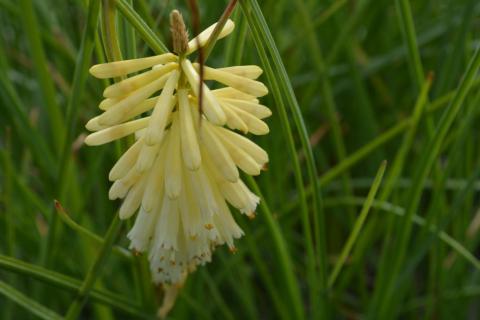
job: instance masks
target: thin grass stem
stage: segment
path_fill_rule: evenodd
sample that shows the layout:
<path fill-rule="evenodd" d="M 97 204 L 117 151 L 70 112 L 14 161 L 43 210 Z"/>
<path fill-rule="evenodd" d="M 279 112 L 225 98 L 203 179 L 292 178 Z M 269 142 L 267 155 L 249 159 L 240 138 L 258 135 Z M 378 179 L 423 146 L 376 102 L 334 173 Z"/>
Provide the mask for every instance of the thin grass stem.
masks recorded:
<path fill-rule="evenodd" d="M 328 279 L 328 287 L 331 289 L 340 273 L 342 268 L 356 241 L 360 234 L 363 225 L 367 217 L 377 192 L 381 184 L 386 167 L 387 163 L 386 161 L 383 161 L 377 173 L 371 188 L 364 203 L 361 211 L 359 215 L 354 224 L 353 229 L 348 238 L 333 269 L 333 270 Z"/>
<path fill-rule="evenodd" d="M 44 306 L 33 300 L 26 295 L 22 293 L 6 283 L 0 280 L 0 294 L 4 295 L 8 299 L 13 301 L 34 315 L 42 319 L 49 320 L 61 320 L 62 318 L 60 315 Z"/>
<path fill-rule="evenodd" d="M 443 141 L 458 113 L 461 109 L 465 98 L 471 88 L 477 72 L 480 66 L 480 49 L 477 50 L 472 58 L 463 78 L 450 105 L 444 112 L 436 129 L 436 134 L 429 143 L 425 151 L 422 155 L 418 166 L 414 176 L 414 186 L 410 191 L 407 198 L 409 202 L 407 207 L 406 218 L 399 229 L 400 233 L 400 237 L 398 243 L 393 250 L 396 254 L 390 272 L 390 276 L 383 292 L 378 294 L 379 298 L 378 308 L 375 313 L 382 318 L 391 314 L 393 300 L 395 295 L 394 290 L 396 283 L 397 276 L 404 261 L 411 232 L 411 218 L 418 208 L 422 193 L 424 183 L 436 158 L 439 155 Z"/>
<path fill-rule="evenodd" d="M 40 28 L 32 0 L 22 0 L 19 2 L 22 14 L 20 15 L 23 19 L 23 24 L 26 29 L 26 33 L 29 43 L 32 55 L 32 59 L 44 101 L 50 125 L 50 134 L 54 145 L 56 149 L 60 149 L 63 144 L 64 134 L 66 128 L 61 110 L 56 98 L 56 93 L 54 84 L 48 68 L 48 63 L 40 32 Z"/>
<path fill-rule="evenodd" d="M 78 291 L 77 295 L 73 302 L 71 303 L 65 316 L 65 320 L 76 320 L 88 298 L 89 293 L 92 289 L 96 281 L 100 274 L 107 259 L 120 230 L 121 225 L 121 221 L 117 213 L 115 215 L 104 238 L 104 242 L 95 260 Z"/>
<path fill-rule="evenodd" d="M 77 292 L 82 284 L 83 283 L 79 280 L 44 268 L 37 265 L 30 264 L 23 261 L 2 255 L 0 255 L 0 269 L 6 270 L 20 275 L 24 275 L 32 279 L 35 279 L 49 285 L 69 291 L 73 293 Z M 90 298 L 95 301 L 139 317 L 144 318 L 149 317 L 141 309 L 131 303 L 130 299 L 124 297 L 107 291 L 93 288 L 89 293 Z"/>
<path fill-rule="evenodd" d="M 116 4 L 117 8 L 122 14 L 130 23 L 132 26 L 139 34 L 142 38 L 152 49 L 156 54 L 160 54 L 165 53 L 169 51 L 168 49 L 159 38 L 145 22 L 135 11 L 128 3 L 126 0 L 116 0 Z"/>

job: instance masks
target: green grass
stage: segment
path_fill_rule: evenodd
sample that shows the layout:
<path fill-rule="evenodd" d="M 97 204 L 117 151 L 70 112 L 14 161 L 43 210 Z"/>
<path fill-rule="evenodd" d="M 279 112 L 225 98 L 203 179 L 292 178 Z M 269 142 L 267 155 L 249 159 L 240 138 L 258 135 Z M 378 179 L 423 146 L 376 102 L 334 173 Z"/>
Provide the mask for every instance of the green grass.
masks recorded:
<path fill-rule="evenodd" d="M 271 91 L 261 102 L 271 108 L 270 135 L 251 138 L 270 153 L 269 169 L 258 177 L 245 179 L 251 189 L 261 197 L 257 218 L 252 221 L 233 213 L 246 235 L 236 243 L 236 255 L 221 247 L 217 249 L 212 262 L 189 276 L 168 318 L 175 319 L 477 319 L 480 312 L 480 233 L 478 229 L 480 196 L 480 81 L 477 77 L 479 66 L 480 5 L 474 0 L 382 0 L 276 1 L 239 0 L 232 16 L 237 28 L 230 36 L 215 43 L 207 63 L 216 67 L 240 64 L 258 64 L 265 70 L 261 79 Z M 154 319 L 163 291 L 151 285 L 147 257 L 130 254 L 126 235 L 133 222 L 120 223 L 116 215 L 120 203 L 108 201 L 108 171 L 130 141 L 89 148 L 79 143 L 85 134 L 84 124 L 98 112 L 97 106 L 107 81 L 96 80 L 87 73 L 90 65 L 114 59 L 140 57 L 164 52 L 171 48 L 167 14 L 174 8 L 180 9 L 191 27 L 188 1 L 112 0 L 69 1 L 23 0 L 16 2 L 0 0 L 0 257 L 0 319 L 88 319 Z M 202 29 L 219 19 L 228 1 L 198 1 Z"/>

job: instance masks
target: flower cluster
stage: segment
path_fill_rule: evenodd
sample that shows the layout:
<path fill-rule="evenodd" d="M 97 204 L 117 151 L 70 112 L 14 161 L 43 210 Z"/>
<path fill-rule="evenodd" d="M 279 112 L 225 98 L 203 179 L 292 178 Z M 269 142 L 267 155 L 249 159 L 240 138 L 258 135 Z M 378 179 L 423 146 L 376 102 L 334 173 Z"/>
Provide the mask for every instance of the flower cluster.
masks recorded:
<path fill-rule="evenodd" d="M 267 134 L 270 130 L 262 119 L 271 115 L 270 110 L 259 103 L 258 97 L 266 95 L 268 91 L 264 84 L 255 80 L 263 73 L 259 67 L 250 65 L 219 68 L 204 67 L 204 79 L 215 81 L 225 86 L 211 91 L 204 83 L 200 84 L 199 65 L 190 61 L 186 56 L 205 44 L 215 28 L 215 23 L 185 45 L 183 54 L 168 53 L 151 57 L 107 63 L 93 66 L 89 71 L 97 78 L 127 77 L 107 87 L 103 94 L 105 98 L 98 107 L 105 112 L 87 122 L 86 128 L 92 132 L 85 140 L 86 145 L 101 145 L 135 133 L 135 142 L 120 158 L 109 173 L 109 179 L 114 182 L 109 191 L 109 199 L 124 199 L 118 214 L 123 220 L 138 212 L 135 223 L 128 236 L 131 241 L 130 248 L 140 252 L 148 252 L 154 282 L 163 283 L 178 283 L 186 273 L 211 260 L 212 252 L 217 245 L 226 244 L 234 251 L 234 240 L 244 234 L 231 215 L 229 204 L 248 216 L 253 217 L 259 198 L 249 190 L 240 178 L 239 169 L 249 175 L 258 175 L 269 160 L 264 150 L 234 130 L 257 135 Z M 234 23 L 228 19 L 218 38 L 226 37 L 234 29 Z M 203 93 L 202 110 L 198 109 L 200 85 Z M 148 70 L 136 75 L 126 76 L 143 70 Z"/>

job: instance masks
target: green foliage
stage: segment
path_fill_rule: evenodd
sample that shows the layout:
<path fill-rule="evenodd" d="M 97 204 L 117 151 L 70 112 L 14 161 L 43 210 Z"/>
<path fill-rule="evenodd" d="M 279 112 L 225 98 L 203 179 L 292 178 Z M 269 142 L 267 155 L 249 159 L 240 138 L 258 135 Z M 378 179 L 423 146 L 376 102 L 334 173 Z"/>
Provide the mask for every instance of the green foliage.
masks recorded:
<path fill-rule="evenodd" d="M 232 16 L 237 28 L 230 36 L 215 43 L 207 63 L 216 67 L 239 64 L 259 64 L 264 70 L 263 80 L 271 91 L 261 102 L 271 108 L 270 135 L 252 138 L 270 153 L 269 169 L 259 177 L 247 179 L 249 186 L 262 198 L 255 221 L 233 213 L 246 235 L 238 242 L 236 255 L 218 247 L 212 262 L 190 275 L 169 316 L 173 319 L 336 319 L 341 318 L 400 319 L 474 319 L 480 312 L 479 210 L 480 174 L 480 112 L 478 28 L 480 21 L 480 5 L 474 0 L 378 0 L 278 1 L 239 0 Z M 134 58 L 165 52 L 170 46 L 168 12 L 177 7 L 191 24 L 188 1 L 113 0 L 65 1 L 43 0 L 0 1 L 0 268 L 0 319 L 42 318 L 143 319 L 154 318 L 163 294 L 151 284 L 146 257 L 130 254 L 126 237 L 132 221 L 121 224 L 115 213 L 120 203 L 108 201 L 108 171 L 128 142 L 88 148 L 81 143 L 85 133 L 84 124 L 95 115 L 106 83 L 88 75 L 89 66 L 116 57 Z M 219 20 L 227 1 L 199 1 L 201 29 Z M 108 39 L 110 34 L 118 34 L 118 39 Z"/>

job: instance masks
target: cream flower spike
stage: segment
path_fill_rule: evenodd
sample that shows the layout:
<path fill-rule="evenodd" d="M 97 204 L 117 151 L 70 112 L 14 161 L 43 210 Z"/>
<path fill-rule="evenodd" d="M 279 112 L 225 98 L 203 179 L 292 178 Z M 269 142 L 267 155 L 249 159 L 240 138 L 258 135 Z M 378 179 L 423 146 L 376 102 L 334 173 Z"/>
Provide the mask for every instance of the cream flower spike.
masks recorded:
<path fill-rule="evenodd" d="M 216 81 L 226 87 L 210 90 L 204 82 L 200 84 L 199 65 L 188 60 L 186 56 L 206 44 L 216 25 L 212 25 L 189 42 L 183 20 L 177 10 L 171 16 L 174 52 L 151 57 L 113 62 L 93 66 L 89 73 L 98 78 L 124 77 L 124 80 L 108 86 L 103 93 L 105 98 L 98 107 L 105 112 L 88 121 L 86 128 L 93 132 L 84 140 L 87 145 L 101 145 L 134 134 L 135 142 L 118 160 L 111 170 L 108 177 L 113 183 L 109 191 L 109 199 L 123 199 L 119 212 L 120 218 L 127 219 L 137 213 L 136 221 L 128 236 L 131 241 L 130 248 L 138 252 L 148 252 L 153 281 L 157 283 L 178 283 L 198 266 L 209 262 L 216 246 L 225 244 L 235 252 L 234 240 L 242 236 L 243 232 L 232 217 L 229 205 L 252 219 L 260 199 L 241 181 L 240 170 L 249 175 L 259 175 L 270 159 L 265 151 L 240 133 L 267 134 L 270 130 L 263 120 L 271 115 L 270 109 L 260 104 L 258 98 L 268 93 L 266 86 L 256 79 L 263 73 L 260 67 L 251 65 L 220 68 L 204 67 L 204 79 Z M 234 28 L 234 21 L 228 20 L 218 38 L 226 37 Z M 203 107 L 200 111 L 197 103 L 201 84 L 203 93 Z M 127 76 L 141 71 L 138 75 Z"/>

